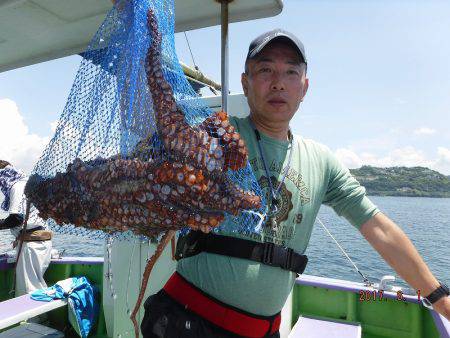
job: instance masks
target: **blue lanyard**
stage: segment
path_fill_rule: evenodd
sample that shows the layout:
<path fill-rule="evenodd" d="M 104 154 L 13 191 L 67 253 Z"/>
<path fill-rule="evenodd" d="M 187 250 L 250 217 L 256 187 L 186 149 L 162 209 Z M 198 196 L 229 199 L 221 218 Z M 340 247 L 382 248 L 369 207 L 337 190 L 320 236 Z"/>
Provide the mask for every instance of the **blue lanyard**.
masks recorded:
<path fill-rule="evenodd" d="M 261 144 L 261 136 L 259 132 L 255 126 L 250 118 L 249 119 L 250 124 L 254 131 L 257 140 L 259 152 L 262 159 L 263 165 L 266 173 L 271 195 L 272 199 L 270 204 L 269 211 L 271 215 L 275 214 L 278 210 L 277 205 L 278 204 L 277 199 L 281 189 L 281 187 L 284 182 L 288 172 L 291 165 L 292 157 L 293 138 L 290 129 L 289 129 L 288 133 L 290 145 L 289 150 L 288 164 L 285 168 L 282 178 L 276 190 L 274 189 L 266 160 L 264 156 L 263 151 Z"/>

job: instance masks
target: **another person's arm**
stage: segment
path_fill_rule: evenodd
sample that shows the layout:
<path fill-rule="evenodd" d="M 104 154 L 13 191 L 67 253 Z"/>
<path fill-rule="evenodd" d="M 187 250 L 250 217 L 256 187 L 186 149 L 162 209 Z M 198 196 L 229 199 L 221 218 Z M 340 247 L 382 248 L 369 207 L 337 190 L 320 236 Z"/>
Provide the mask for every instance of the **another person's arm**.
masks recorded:
<path fill-rule="evenodd" d="M 9 216 L 3 220 L 0 220 L 0 229 L 10 229 L 19 226 L 23 223 L 24 217 L 21 208 L 22 202 L 24 197 L 24 193 L 25 181 L 20 181 L 16 183 L 11 187 L 10 196 L 10 200 L 8 210 Z"/>

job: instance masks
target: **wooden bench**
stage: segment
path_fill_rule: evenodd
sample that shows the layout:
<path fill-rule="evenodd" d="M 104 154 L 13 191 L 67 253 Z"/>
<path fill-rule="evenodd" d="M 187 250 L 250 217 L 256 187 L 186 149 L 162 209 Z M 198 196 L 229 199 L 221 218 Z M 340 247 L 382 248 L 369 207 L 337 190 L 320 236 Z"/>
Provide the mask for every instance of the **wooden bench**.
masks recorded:
<path fill-rule="evenodd" d="M 362 332 L 360 324 L 356 323 L 352 323 L 342 322 L 325 319 L 311 318 L 303 316 L 300 316 L 289 335 L 289 338 L 321 338 L 325 337 L 330 338 L 361 338 Z"/>
<path fill-rule="evenodd" d="M 0 330 L 1 330 L 25 320 L 67 305 L 67 300 L 55 300 L 48 302 L 32 300 L 29 294 L 21 296 L 1 302 L 0 303 Z"/>

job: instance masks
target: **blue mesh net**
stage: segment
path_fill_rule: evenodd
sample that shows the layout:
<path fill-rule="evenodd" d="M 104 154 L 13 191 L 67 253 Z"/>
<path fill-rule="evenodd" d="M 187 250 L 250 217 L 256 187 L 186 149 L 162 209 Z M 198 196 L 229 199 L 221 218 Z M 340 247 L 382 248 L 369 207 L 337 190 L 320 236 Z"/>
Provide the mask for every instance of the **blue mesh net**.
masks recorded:
<path fill-rule="evenodd" d="M 230 124 L 226 112 L 214 112 L 203 103 L 186 79 L 175 52 L 174 35 L 174 1 L 120 0 L 109 13 L 85 51 L 64 110 L 59 120 L 55 134 L 36 165 L 26 187 L 26 195 L 43 219 L 47 219 L 54 231 L 93 237 L 101 237 L 112 234 L 127 236 L 139 235 L 154 237 L 166 230 L 176 230 L 188 227 L 196 229 L 205 225 L 228 232 L 252 233 L 258 230 L 265 205 L 264 197 L 248 163 L 245 143 Z"/>

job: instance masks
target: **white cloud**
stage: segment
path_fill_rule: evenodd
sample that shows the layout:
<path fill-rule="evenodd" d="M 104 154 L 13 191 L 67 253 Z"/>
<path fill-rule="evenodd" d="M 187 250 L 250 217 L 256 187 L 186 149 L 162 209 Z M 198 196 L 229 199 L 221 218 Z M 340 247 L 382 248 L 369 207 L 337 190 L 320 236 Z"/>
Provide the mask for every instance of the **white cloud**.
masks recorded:
<path fill-rule="evenodd" d="M 394 97 L 394 101 L 396 104 L 403 105 L 407 103 L 407 101 L 400 97 L 396 97 L 395 99 Z"/>
<path fill-rule="evenodd" d="M 412 167 L 413 166 L 421 166 L 430 167 L 432 162 L 426 159 L 426 158 L 422 151 L 418 150 L 411 146 L 395 149 L 389 153 L 388 157 L 392 162 L 397 164 L 396 165 Z"/>
<path fill-rule="evenodd" d="M 435 169 L 436 170 L 445 174 L 449 175 L 450 173 L 450 149 L 448 148 L 442 147 L 438 147 L 438 152 L 437 150 L 438 157 L 434 163 L 433 165 Z"/>
<path fill-rule="evenodd" d="M 0 158 L 10 162 L 25 172 L 29 174 L 42 152 L 45 146 L 50 140 L 46 137 L 41 137 L 35 134 L 31 134 L 21 115 L 18 107 L 16 103 L 9 99 L 0 99 Z"/>
<path fill-rule="evenodd" d="M 438 152 L 439 156 L 446 160 L 446 161 L 450 162 L 450 149 L 443 147 L 438 147 Z"/>
<path fill-rule="evenodd" d="M 53 134 L 54 133 L 56 132 L 57 124 L 58 126 L 58 121 L 54 121 L 50 123 L 50 127 Z"/>
<path fill-rule="evenodd" d="M 431 128 L 425 127 L 421 127 L 421 128 L 414 130 L 414 134 L 417 135 L 431 135 L 436 133 L 436 130 Z"/>
<path fill-rule="evenodd" d="M 427 157 L 423 152 L 411 146 L 405 146 L 407 147 L 397 148 L 390 151 L 385 155 L 379 155 L 369 152 L 357 152 L 352 147 L 346 148 L 340 148 L 335 151 L 336 156 L 349 168 L 358 168 L 362 165 L 369 165 L 379 167 L 403 166 L 410 167 L 418 166 L 427 167 L 446 175 L 450 175 L 450 149 L 443 147 L 438 147 L 437 150 L 436 155 L 432 158 Z"/>
<path fill-rule="evenodd" d="M 360 167 L 364 164 L 359 156 L 353 151 L 349 149 L 345 148 L 340 148 L 336 150 L 335 154 L 340 160 L 342 162 L 348 167 L 351 168 L 358 168 Z"/>

